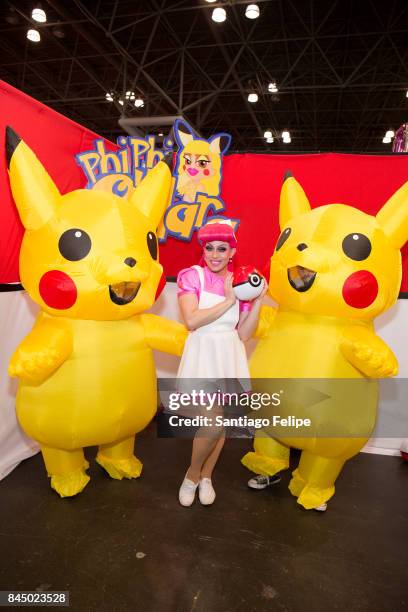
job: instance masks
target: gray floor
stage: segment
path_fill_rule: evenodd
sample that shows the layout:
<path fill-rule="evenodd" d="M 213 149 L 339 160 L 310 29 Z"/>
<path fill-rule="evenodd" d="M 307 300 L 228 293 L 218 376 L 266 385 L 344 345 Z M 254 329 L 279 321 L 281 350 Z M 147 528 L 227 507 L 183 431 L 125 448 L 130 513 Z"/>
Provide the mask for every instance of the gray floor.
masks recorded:
<path fill-rule="evenodd" d="M 248 490 L 246 484 L 249 474 L 238 461 L 249 446 L 249 440 L 228 440 L 214 479 L 218 497 L 213 507 L 201 507 L 198 502 L 191 508 L 182 508 L 177 502 L 177 491 L 186 467 L 191 446 L 188 440 L 157 439 L 153 425 L 139 437 L 137 453 L 145 465 L 142 477 L 135 481 L 112 481 L 92 460 L 95 449 L 90 449 L 92 479 L 83 493 L 76 498 L 61 500 L 49 487 L 40 455 L 25 461 L 0 484 L 1 503 L 0 514 L 1 547 L 0 588 L 18 590 L 70 590 L 71 610 L 134 610 L 146 612 L 247 612 L 268 610 L 309 611 L 343 610 L 391 611 L 408 608 L 408 466 L 397 458 L 361 454 L 349 463 L 338 480 L 337 493 L 325 514 L 302 511 L 287 489 L 288 473 L 281 484 L 261 492 Z"/>

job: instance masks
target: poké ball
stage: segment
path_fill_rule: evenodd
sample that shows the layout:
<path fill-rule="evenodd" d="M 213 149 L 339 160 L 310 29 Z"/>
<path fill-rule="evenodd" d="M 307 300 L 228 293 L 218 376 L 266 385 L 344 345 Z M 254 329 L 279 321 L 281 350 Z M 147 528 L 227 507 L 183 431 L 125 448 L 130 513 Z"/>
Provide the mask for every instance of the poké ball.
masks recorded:
<path fill-rule="evenodd" d="M 261 295 L 265 285 L 265 279 L 261 273 L 252 265 L 238 267 L 234 272 L 233 279 L 233 286 L 234 292 L 237 298 L 244 301 L 252 301 Z"/>

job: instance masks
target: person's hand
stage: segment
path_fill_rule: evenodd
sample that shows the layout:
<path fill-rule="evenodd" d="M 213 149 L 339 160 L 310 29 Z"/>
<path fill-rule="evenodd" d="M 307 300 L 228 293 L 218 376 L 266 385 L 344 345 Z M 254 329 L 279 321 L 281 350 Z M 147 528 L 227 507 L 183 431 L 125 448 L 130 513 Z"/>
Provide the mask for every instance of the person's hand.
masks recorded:
<path fill-rule="evenodd" d="M 232 284 L 233 279 L 233 275 L 230 271 L 226 276 L 224 284 L 225 299 L 231 303 L 232 306 L 236 301 L 236 297 Z"/>
<path fill-rule="evenodd" d="M 264 286 L 262 291 L 260 295 L 256 298 L 255 298 L 254 302 L 256 302 L 260 303 L 267 293 L 268 289 L 268 284 L 266 281 L 266 279 L 264 279 Z"/>

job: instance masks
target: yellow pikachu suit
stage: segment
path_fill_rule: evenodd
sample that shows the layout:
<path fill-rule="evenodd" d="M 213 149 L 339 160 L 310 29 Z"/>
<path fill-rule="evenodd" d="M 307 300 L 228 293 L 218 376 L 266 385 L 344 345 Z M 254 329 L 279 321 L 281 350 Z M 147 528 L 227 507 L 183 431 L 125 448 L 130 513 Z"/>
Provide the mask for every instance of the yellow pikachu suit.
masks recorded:
<path fill-rule="evenodd" d="M 7 128 L 7 152 L 11 189 L 25 230 L 20 253 L 20 275 L 23 286 L 41 309 L 33 329 L 17 348 L 10 362 L 9 374 L 20 379 L 17 401 L 17 417 L 25 432 L 39 442 L 52 487 L 63 497 L 78 494 L 89 481 L 83 447 L 98 445 L 97 461 L 114 479 L 137 478 L 143 465 L 133 454 L 135 433 L 141 431 L 154 416 L 157 406 L 156 379 L 152 348 L 181 355 L 187 330 L 181 325 L 144 312 L 152 306 L 162 272 L 158 259 L 156 230 L 165 210 L 171 183 L 171 172 L 166 161 L 159 162 L 148 174 L 128 200 L 101 191 L 77 190 L 62 196 L 36 156 L 11 128 Z"/>
<path fill-rule="evenodd" d="M 400 249 L 408 238 L 408 183 L 402 186 L 374 217 L 350 206 L 334 204 L 319 207 L 312 210 L 303 189 L 291 174 L 287 173 L 281 192 L 280 209 L 281 232 L 270 265 L 269 295 L 278 303 L 278 308 L 263 307 L 256 335 L 261 338 L 250 360 L 250 371 L 255 390 L 260 379 L 321 379 L 322 391 L 330 382 L 335 392 L 324 395 L 325 401 L 301 409 L 301 415 L 317 419 L 316 436 L 296 438 L 274 433 L 271 428 L 256 435 L 253 450 L 242 459 L 243 464 L 256 473 L 270 476 L 289 467 L 289 448 L 294 447 L 302 450 L 300 461 L 289 485 L 290 491 L 304 508 L 311 509 L 327 502 L 334 494 L 334 484 L 346 460 L 355 455 L 367 441 L 375 425 L 377 405 L 377 385 L 372 379 L 396 375 L 398 365 L 394 354 L 374 331 L 373 319 L 396 302 L 401 280 L 401 260 Z M 360 394 L 351 407 L 334 396 L 345 382 L 332 379 L 361 379 L 355 388 Z M 279 415 L 294 414 L 286 412 L 283 395 Z"/>

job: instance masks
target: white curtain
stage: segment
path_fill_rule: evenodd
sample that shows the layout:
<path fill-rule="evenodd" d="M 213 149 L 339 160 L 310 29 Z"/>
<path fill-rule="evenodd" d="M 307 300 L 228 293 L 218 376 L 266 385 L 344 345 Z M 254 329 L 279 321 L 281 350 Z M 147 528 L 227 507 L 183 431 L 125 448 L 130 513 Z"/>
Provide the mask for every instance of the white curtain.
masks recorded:
<path fill-rule="evenodd" d="M 373 437 L 364 448 L 363 451 L 379 454 L 394 455 L 400 455 L 400 450 L 404 437 L 398 437 L 397 431 L 401 431 L 401 435 L 406 436 L 408 413 L 406 409 L 406 398 L 404 397 L 405 385 L 395 385 L 390 390 L 390 386 L 380 382 L 380 396 L 378 420 L 392 418 L 393 438 L 376 437 L 376 431 Z M 408 299 L 400 299 L 391 309 L 376 319 L 375 324 L 376 332 L 388 345 L 396 355 L 399 365 L 398 378 L 408 379 Z"/>
<path fill-rule="evenodd" d="M 15 468 L 20 461 L 35 454 L 38 450 L 38 445 L 23 433 L 16 420 L 15 407 L 15 399 L 17 387 L 17 381 L 8 376 L 7 371 L 9 360 L 16 347 L 31 328 L 38 309 L 23 291 L 0 292 L 0 425 L 0 480 Z"/>

